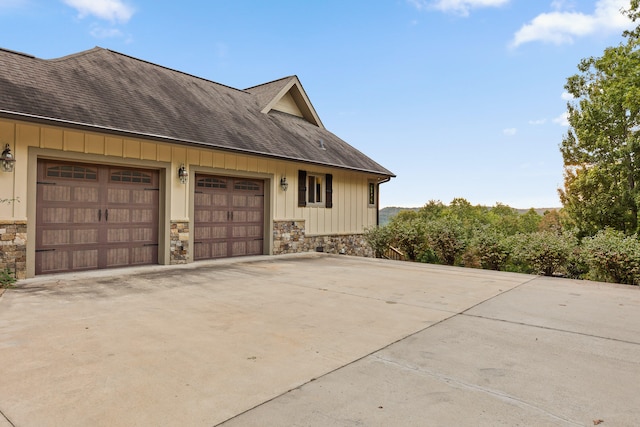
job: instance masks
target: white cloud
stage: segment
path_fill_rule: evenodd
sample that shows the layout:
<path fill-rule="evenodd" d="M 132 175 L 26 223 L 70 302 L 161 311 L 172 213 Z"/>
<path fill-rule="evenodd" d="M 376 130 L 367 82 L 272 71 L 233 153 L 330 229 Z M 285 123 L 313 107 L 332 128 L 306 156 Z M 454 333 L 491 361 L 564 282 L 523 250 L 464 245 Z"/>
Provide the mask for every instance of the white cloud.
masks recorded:
<path fill-rule="evenodd" d="M 576 37 L 581 37 L 601 32 L 609 33 L 621 31 L 632 26 L 632 22 L 620 13 L 621 9 L 629 8 L 629 0 L 597 0 L 594 12 L 590 15 L 565 9 L 572 6 L 565 1 L 555 1 L 551 4 L 555 11 L 538 15 L 530 23 L 523 25 L 515 34 L 510 46 L 515 47 L 525 43 L 537 41 L 559 44 L 572 43 Z"/>
<path fill-rule="evenodd" d="M 126 23 L 134 15 L 134 9 L 120 0 L 63 0 L 64 3 L 78 11 L 80 19 L 90 15 L 92 15 L 98 18 L 114 22 Z"/>
<path fill-rule="evenodd" d="M 93 37 L 100 38 L 105 38 L 122 37 L 123 33 L 119 29 L 113 28 L 104 28 L 97 25 L 93 25 L 91 29 L 90 33 Z"/>
<path fill-rule="evenodd" d="M 517 133 L 517 129 L 515 128 L 505 128 L 507 129 L 503 129 L 503 134 L 507 136 L 513 136 Z"/>
<path fill-rule="evenodd" d="M 542 125 L 546 123 L 547 119 L 546 118 L 542 118 L 544 119 L 531 120 L 530 119 L 528 123 L 531 125 Z"/>
<path fill-rule="evenodd" d="M 559 116 L 553 119 L 552 121 L 558 125 L 568 127 L 569 125 L 568 118 L 568 114 L 566 111 Z"/>
<path fill-rule="evenodd" d="M 572 100 L 574 99 L 573 95 L 565 91 L 565 92 L 562 93 L 561 98 L 564 100 L 568 100 L 566 101 Z"/>
<path fill-rule="evenodd" d="M 439 10 L 443 12 L 449 12 L 458 14 L 464 16 L 468 16 L 470 9 L 489 7 L 498 7 L 506 4 L 510 2 L 510 0 L 407 0 L 408 2 L 419 10 L 427 9 L 429 8 Z"/>

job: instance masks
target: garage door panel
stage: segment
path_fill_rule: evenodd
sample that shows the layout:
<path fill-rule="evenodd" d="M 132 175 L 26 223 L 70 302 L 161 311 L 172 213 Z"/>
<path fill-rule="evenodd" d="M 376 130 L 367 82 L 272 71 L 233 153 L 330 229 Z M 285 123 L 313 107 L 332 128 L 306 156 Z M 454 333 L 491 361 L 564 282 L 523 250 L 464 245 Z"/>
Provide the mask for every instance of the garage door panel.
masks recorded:
<path fill-rule="evenodd" d="M 99 203 L 99 189 L 96 187 L 75 187 L 73 190 L 73 202 L 94 203 Z"/>
<path fill-rule="evenodd" d="M 232 205 L 234 208 L 237 207 L 246 207 L 248 203 L 247 200 L 247 196 L 243 195 L 233 195 L 232 198 Z"/>
<path fill-rule="evenodd" d="M 153 242 L 155 239 L 155 235 L 156 231 L 151 228 L 135 228 L 131 230 L 131 242 Z"/>
<path fill-rule="evenodd" d="M 141 190 L 133 190 L 131 193 L 131 204 L 141 204 L 148 205 L 154 203 L 156 195 L 158 194 L 146 189 Z"/>
<path fill-rule="evenodd" d="M 56 208 L 46 208 L 42 209 L 41 222 L 47 224 L 59 224 L 72 223 L 72 212 L 71 208 L 66 207 L 60 207 Z"/>
<path fill-rule="evenodd" d="M 41 191 L 42 199 L 46 201 L 63 202 L 67 202 L 71 201 L 71 186 L 53 185 L 43 185 Z"/>
<path fill-rule="evenodd" d="M 99 209 L 91 208 L 73 208 L 73 222 L 76 224 L 82 224 L 97 223 L 100 221 L 101 215 Z"/>
<path fill-rule="evenodd" d="M 232 221 L 235 222 L 246 222 L 247 220 L 247 212 L 245 211 L 234 211 L 233 214 Z"/>
<path fill-rule="evenodd" d="M 246 227 L 242 226 L 237 226 L 239 227 L 232 227 L 232 237 L 236 238 L 240 238 L 247 237 L 247 231 Z"/>
<path fill-rule="evenodd" d="M 130 189 L 122 189 L 117 188 L 113 189 L 107 189 L 107 200 L 109 204 L 131 204 L 131 193 Z"/>
<path fill-rule="evenodd" d="M 97 249 L 92 250 L 81 250 L 73 251 L 72 256 L 73 264 L 71 269 L 75 270 L 86 269 L 98 269 L 98 258 L 99 254 Z"/>
<path fill-rule="evenodd" d="M 262 254 L 263 246 L 263 242 L 262 238 L 257 240 L 249 241 L 247 243 L 247 255 L 260 255 Z"/>
<path fill-rule="evenodd" d="M 131 264 L 138 265 L 148 264 L 157 257 L 157 248 L 150 246 L 142 247 L 137 247 L 131 248 Z"/>
<path fill-rule="evenodd" d="M 73 230 L 72 234 L 73 238 L 72 243 L 75 244 L 99 244 L 99 232 L 98 228 L 84 228 L 86 229 Z"/>
<path fill-rule="evenodd" d="M 131 222 L 136 223 L 148 223 L 152 221 L 154 213 L 154 211 L 150 209 L 131 209 Z"/>
<path fill-rule="evenodd" d="M 71 230 L 43 230 L 41 234 L 42 238 L 42 244 L 46 246 L 47 245 L 52 245 L 56 244 L 63 245 L 67 245 L 71 243 Z"/>
<path fill-rule="evenodd" d="M 195 242 L 194 247 L 194 259 L 210 259 L 211 257 L 210 245 L 202 242 Z"/>
<path fill-rule="evenodd" d="M 262 238 L 263 234 L 262 230 L 262 226 L 248 226 L 246 227 L 247 233 L 247 237 L 256 238 Z"/>
<path fill-rule="evenodd" d="M 130 223 L 131 221 L 130 209 L 125 209 L 110 208 L 108 211 L 108 223 L 112 224 L 125 223 Z"/>
<path fill-rule="evenodd" d="M 129 242 L 131 239 L 130 234 L 130 230 L 126 229 L 109 229 L 107 232 L 107 243 L 114 243 Z"/>
<path fill-rule="evenodd" d="M 252 211 L 248 211 L 246 217 L 246 221 L 249 222 L 254 223 L 258 223 L 262 224 L 262 212 Z"/>
<path fill-rule="evenodd" d="M 201 192 L 196 192 L 194 196 L 194 206 L 198 207 L 203 206 L 208 206 L 212 204 L 212 196 L 211 194 L 207 194 L 200 191 Z"/>
<path fill-rule="evenodd" d="M 108 248 L 106 251 L 106 263 L 108 267 L 125 266 L 130 264 L 129 257 L 130 248 L 126 247 L 121 247 L 117 248 Z"/>
<path fill-rule="evenodd" d="M 70 270 L 69 259 L 69 253 L 66 251 L 49 251 L 45 252 L 39 253 L 40 257 L 39 263 L 43 271 L 54 272 L 62 271 L 66 271 Z"/>
<path fill-rule="evenodd" d="M 216 242 L 211 244 L 211 257 L 214 258 L 218 258 L 227 257 L 228 255 L 228 243 L 226 242 Z"/>

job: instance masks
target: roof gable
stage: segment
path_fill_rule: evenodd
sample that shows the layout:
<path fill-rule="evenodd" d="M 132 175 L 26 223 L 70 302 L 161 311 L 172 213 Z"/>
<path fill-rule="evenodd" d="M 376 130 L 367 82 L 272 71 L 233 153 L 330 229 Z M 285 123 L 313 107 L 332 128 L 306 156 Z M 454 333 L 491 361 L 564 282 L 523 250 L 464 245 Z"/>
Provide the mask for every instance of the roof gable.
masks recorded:
<path fill-rule="evenodd" d="M 248 93 L 256 94 L 260 101 L 262 109 L 261 112 L 267 114 L 274 110 L 298 116 L 319 127 L 324 129 L 324 126 L 310 101 L 297 76 L 290 76 L 272 82 L 246 89 Z"/>

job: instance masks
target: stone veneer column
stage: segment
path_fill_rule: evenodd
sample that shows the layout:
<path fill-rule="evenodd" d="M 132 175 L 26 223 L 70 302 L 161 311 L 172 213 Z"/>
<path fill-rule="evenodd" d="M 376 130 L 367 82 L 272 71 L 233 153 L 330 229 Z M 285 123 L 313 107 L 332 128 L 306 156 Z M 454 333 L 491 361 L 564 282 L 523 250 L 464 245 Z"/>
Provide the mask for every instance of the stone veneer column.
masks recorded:
<path fill-rule="evenodd" d="M 170 232 L 170 264 L 183 264 L 187 263 L 189 252 L 189 223 L 182 221 L 171 221 Z"/>
<path fill-rule="evenodd" d="M 0 220 L 0 270 L 5 270 L 6 268 L 15 273 L 16 279 L 26 279 L 26 251 L 27 229 L 27 221 Z"/>
<path fill-rule="evenodd" d="M 303 220 L 298 221 L 294 220 L 289 221 L 274 221 L 273 236 L 273 255 L 291 253 L 304 252 L 305 232 L 305 221 Z"/>

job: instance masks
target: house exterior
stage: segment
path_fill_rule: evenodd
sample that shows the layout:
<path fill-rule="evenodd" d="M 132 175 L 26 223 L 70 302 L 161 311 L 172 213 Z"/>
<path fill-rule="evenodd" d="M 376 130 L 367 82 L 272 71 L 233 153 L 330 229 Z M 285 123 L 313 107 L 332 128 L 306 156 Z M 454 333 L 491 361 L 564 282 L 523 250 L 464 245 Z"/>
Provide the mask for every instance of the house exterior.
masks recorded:
<path fill-rule="evenodd" d="M 20 278 L 52 273 L 151 264 L 174 264 L 234 256 L 315 251 L 372 256 L 362 237 L 363 230 L 377 224 L 379 185 L 395 175 L 324 128 L 296 75 L 243 90 L 239 90 L 106 49 L 96 48 L 58 59 L 46 60 L 0 48 L 0 149 L 13 156 L 12 171 L 0 173 L 0 269 L 9 268 Z"/>

